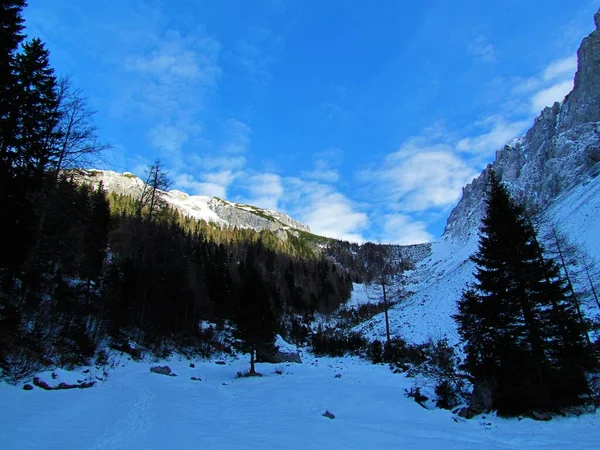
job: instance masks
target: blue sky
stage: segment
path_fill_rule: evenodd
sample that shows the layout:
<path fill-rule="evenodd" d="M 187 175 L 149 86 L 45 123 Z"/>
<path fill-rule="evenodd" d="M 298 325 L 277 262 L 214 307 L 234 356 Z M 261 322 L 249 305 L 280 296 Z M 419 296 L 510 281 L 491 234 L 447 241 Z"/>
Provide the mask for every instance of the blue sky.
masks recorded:
<path fill-rule="evenodd" d="M 282 211 L 308 224 L 315 233 L 355 241 L 367 240 L 408 244 L 433 240 L 441 236 L 448 214 L 460 197 L 461 188 L 493 160 L 495 151 L 526 130 L 543 107 L 561 99 L 571 90 L 579 42 L 593 30 L 593 16 L 599 5 L 589 0 L 390 1 L 244 0 L 104 0 L 30 0 L 25 15 L 29 35 L 43 38 L 51 52 L 51 61 L 58 74 L 69 74 L 95 110 L 101 137 L 114 147 L 103 157 L 102 168 L 143 174 L 144 168 L 159 157 L 179 190 L 192 194 L 215 196 Z"/>

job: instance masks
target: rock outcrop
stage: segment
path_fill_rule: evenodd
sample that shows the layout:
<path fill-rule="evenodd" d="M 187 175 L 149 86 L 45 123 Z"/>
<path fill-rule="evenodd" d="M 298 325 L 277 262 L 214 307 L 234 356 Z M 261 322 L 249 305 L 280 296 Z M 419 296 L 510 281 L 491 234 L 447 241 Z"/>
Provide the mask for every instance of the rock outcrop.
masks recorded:
<path fill-rule="evenodd" d="M 543 208 L 560 195 L 588 177 L 596 176 L 600 171 L 600 10 L 595 16 L 596 29 L 583 40 L 578 52 L 578 66 L 573 89 L 562 102 L 545 108 L 535 120 L 533 126 L 523 137 L 513 140 L 496 153 L 495 161 L 484 170 L 479 177 L 463 188 L 462 198 L 449 216 L 443 238 L 464 242 L 476 236 L 485 207 L 484 201 L 490 167 L 497 173 L 516 199 L 534 210 Z"/>

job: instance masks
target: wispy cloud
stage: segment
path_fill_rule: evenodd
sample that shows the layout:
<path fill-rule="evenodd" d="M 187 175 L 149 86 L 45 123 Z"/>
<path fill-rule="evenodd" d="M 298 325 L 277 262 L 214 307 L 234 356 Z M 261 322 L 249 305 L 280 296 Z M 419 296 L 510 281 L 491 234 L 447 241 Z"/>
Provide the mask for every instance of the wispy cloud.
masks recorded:
<path fill-rule="evenodd" d="M 546 106 L 552 106 L 553 103 L 562 101 L 567 94 L 572 90 L 574 77 L 577 67 L 577 59 L 575 54 L 567 57 L 558 59 L 551 62 L 536 76 L 522 79 L 517 78 L 505 80 L 501 80 L 502 86 L 500 86 L 511 94 L 511 100 L 513 104 L 517 103 L 521 103 L 521 112 L 528 115 L 537 114 Z"/>
<path fill-rule="evenodd" d="M 199 154 L 189 155 L 187 167 L 179 167 L 180 172 L 176 178 L 176 186 L 182 188 L 187 186 L 194 189 L 194 193 L 198 195 L 215 196 L 226 198 L 228 194 L 228 190 L 234 181 L 244 174 L 246 163 L 246 153 L 250 142 L 251 128 L 245 123 L 235 118 L 229 118 L 224 124 L 224 140 L 221 145 L 213 149 L 213 154 L 205 156 Z M 190 166 L 197 172 L 193 176 L 189 171 Z M 218 152 L 214 157 L 214 150 Z"/>
<path fill-rule="evenodd" d="M 203 196 L 226 198 L 226 188 L 221 185 L 202 181 L 197 181 L 194 176 L 186 173 L 183 173 L 176 176 L 174 180 L 174 187 L 193 195 L 205 195 Z"/>
<path fill-rule="evenodd" d="M 386 156 L 379 166 L 359 173 L 359 180 L 373 187 L 373 195 L 383 200 L 396 211 L 403 212 L 421 212 L 432 209 L 445 209 L 451 206 L 458 200 L 462 187 L 476 175 L 476 170 L 458 155 L 456 149 L 448 143 L 432 142 L 426 137 L 416 137 L 408 140 L 396 151 Z"/>
<path fill-rule="evenodd" d="M 203 108 L 209 90 L 215 88 L 221 72 L 218 62 L 220 43 L 209 36 L 202 36 L 203 30 L 199 28 L 198 35 L 183 36 L 177 32 L 168 31 L 157 40 L 155 44 L 137 53 L 129 55 L 123 63 L 129 87 L 124 100 L 132 107 L 127 111 L 137 111 L 155 118 L 166 118 L 174 119 Z"/>
<path fill-rule="evenodd" d="M 540 112 L 545 106 L 550 106 L 555 102 L 562 101 L 567 94 L 573 89 L 573 80 L 565 80 L 537 92 L 531 97 L 531 112 Z"/>
<path fill-rule="evenodd" d="M 463 186 L 472 180 L 485 165 L 493 159 L 494 153 L 512 139 L 522 134 L 532 122 L 533 118 L 541 109 L 563 99 L 573 86 L 573 76 L 576 69 L 576 58 L 572 56 L 551 61 L 536 77 L 495 80 L 494 89 L 507 93 L 496 100 L 497 113 L 458 129 L 448 131 L 439 125 L 423 130 L 420 136 L 409 138 L 396 151 L 389 154 L 369 169 L 360 171 L 357 176 L 363 187 L 366 197 L 378 205 L 373 209 L 383 220 L 383 232 L 387 238 L 395 242 L 409 243 L 430 240 L 431 236 L 426 226 L 426 214 L 445 214 L 460 198 Z M 476 40 L 478 46 L 471 49 L 474 55 L 484 57 L 493 53 L 484 40 Z"/>
<path fill-rule="evenodd" d="M 410 216 L 402 214 L 388 214 L 383 217 L 384 222 L 383 233 L 386 237 L 386 241 L 394 244 L 407 245 L 432 241 L 433 237 L 426 229 L 427 225 L 425 221 L 416 221 Z"/>
<path fill-rule="evenodd" d="M 338 170 L 331 166 L 330 162 L 324 159 L 316 159 L 313 164 L 313 169 L 302 173 L 303 178 L 331 184 L 335 183 L 339 180 L 340 176 Z"/>
<path fill-rule="evenodd" d="M 284 195 L 284 190 L 283 181 L 280 175 L 272 173 L 257 173 L 244 176 L 244 181 L 242 187 L 246 189 L 249 197 L 244 202 L 264 208 L 274 210 L 280 209 L 280 201 Z"/>
<path fill-rule="evenodd" d="M 225 53 L 225 58 L 236 69 L 241 70 L 245 78 L 253 84 L 262 87 L 267 86 L 271 78 L 271 68 L 275 62 L 278 54 L 284 47 L 284 41 L 282 37 L 275 34 L 269 26 L 251 26 L 245 32 L 243 37 L 236 40 L 231 47 Z"/>
<path fill-rule="evenodd" d="M 550 63 L 544 70 L 542 74 L 541 78 L 545 80 L 554 80 L 560 78 L 568 77 L 572 78 L 577 68 L 577 59 L 576 54 L 568 57 L 557 60 Z"/>
<path fill-rule="evenodd" d="M 357 211 L 354 203 L 347 197 L 330 185 L 312 181 L 308 181 L 293 177 L 285 179 L 286 187 L 286 197 L 287 209 L 292 215 L 310 226 L 311 230 L 317 234 L 354 242 L 361 242 L 365 240 L 363 234 L 370 222 L 366 213 Z"/>
<path fill-rule="evenodd" d="M 496 57 L 494 47 L 489 41 L 485 35 L 478 35 L 469 43 L 468 47 L 468 51 L 470 55 L 474 57 L 474 59 L 488 63 L 496 62 Z"/>
<path fill-rule="evenodd" d="M 465 152 L 483 156 L 487 160 L 493 154 L 492 152 L 499 149 L 509 141 L 523 132 L 530 123 L 530 120 L 519 120 L 508 122 L 506 118 L 501 116 L 496 115 L 484 119 L 473 124 L 474 128 L 481 130 L 479 134 L 463 138 L 456 144 L 456 149 L 461 152 Z"/>

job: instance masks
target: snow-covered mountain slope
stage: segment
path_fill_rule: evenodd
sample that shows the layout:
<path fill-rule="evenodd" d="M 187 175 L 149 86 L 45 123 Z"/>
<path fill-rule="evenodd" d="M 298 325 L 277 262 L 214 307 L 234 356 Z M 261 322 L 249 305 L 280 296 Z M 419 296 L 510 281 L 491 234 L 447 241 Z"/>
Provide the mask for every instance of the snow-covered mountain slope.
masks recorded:
<path fill-rule="evenodd" d="M 393 333 L 416 343 L 445 336 L 454 343 L 458 340 L 455 324 L 451 316 L 456 312 L 456 303 L 467 284 L 473 280 L 474 264 L 468 259 L 477 249 L 479 227 L 485 211 L 485 198 L 490 168 L 496 172 L 515 198 L 553 223 L 596 260 L 600 260 L 600 10 L 595 16 L 596 29 L 582 43 L 578 53 L 578 67 L 573 90 L 562 103 L 544 109 L 525 136 L 514 140 L 497 152 L 495 161 L 477 178 L 463 189 L 462 198 L 450 214 L 444 234 L 440 240 L 432 244 L 430 257 L 422 260 L 410 277 L 408 288 L 413 293 L 390 312 L 390 328 Z M 385 336 L 384 318 L 381 314 L 357 328 L 366 334 L 379 339 Z"/>
<path fill-rule="evenodd" d="M 188 216 L 214 223 L 221 226 L 244 228 L 250 228 L 258 231 L 263 230 L 297 230 L 310 232 L 310 227 L 282 213 L 249 205 L 231 202 L 216 197 L 198 196 L 193 196 L 177 190 L 172 190 L 167 192 L 161 192 L 162 198 L 169 204 Z M 88 183 L 96 187 L 101 181 L 106 191 L 139 197 L 144 187 L 144 182 L 133 174 L 126 172 L 122 174 L 113 171 L 103 170 L 84 170 L 78 169 L 70 172 L 77 181 Z"/>
<path fill-rule="evenodd" d="M 600 437 L 597 415 L 557 418 L 549 422 L 537 422 L 531 419 L 515 420 L 501 419 L 490 413 L 467 422 L 444 409 L 427 410 L 403 394 L 413 386 L 414 380 L 391 372 L 386 365 L 375 365 L 353 358 L 315 358 L 303 354 L 304 364 L 283 365 L 257 364 L 257 370 L 264 375 L 259 378 L 236 378 L 236 372 L 248 369 L 248 358 L 240 358 L 219 366 L 213 361 L 193 361 L 196 367 L 190 368 L 188 360 L 174 358 L 165 362 L 178 376 L 166 376 L 148 372 L 152 364 L 145 362 L 130 362 L 111 371 L 106 380 L 89 389 L 46 391 L 38 388 L 28 391 L 0 382 L 0 396 L 3 406 L 0 410 L 1 449 L 8 450 L 51 449 L 221 449 L 373 449 L 396 448 L 426 449 L 577 448 L 596 449 Z M 333 413 L 334 419 L 324 417 L 325 410 Z"/>
<path fill-rule="evenodd" d="M 466 241 L 457 241 L 448 236 L 432 244 L 431 256 L 421 262 L 417 268 L 411 275 L 408 289 L 416 292 L 390 310 L 390 324 L 391 332 L 412 342 L 423 342 L 431 338 L 447 337 L 450 342 L 458 342 L 456 326 L 451 316 L 456 312 L 456 303 L 467 284 L 472 281 L 475 265 L 467 258 L 477 250 L 477 236 L 473 235 Z M 556 199 L 544 215 L 555 222 L 559 229 L 565 232 L 571 241 L 575 242 L 600 263 L 600 176 L 586 180 Z M 383 313 L 357 328 L 374 339 L 385 339 L 385 326 Z M 362 297 L 359 285 L 354 295 Z"/>

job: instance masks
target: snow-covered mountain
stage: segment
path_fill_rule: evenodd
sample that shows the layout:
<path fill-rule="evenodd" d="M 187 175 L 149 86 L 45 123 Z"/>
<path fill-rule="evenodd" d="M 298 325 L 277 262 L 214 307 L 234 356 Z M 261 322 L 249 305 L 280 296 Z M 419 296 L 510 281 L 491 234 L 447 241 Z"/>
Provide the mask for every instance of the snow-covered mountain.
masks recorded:
<path fill-rule="evenodd" d="M 161 198 L 173 207 L 189 216 L 222 226 L 253 229 L 257 231 L 268 230 L 279 232 L 285 230 L 295 230 L 310 232 L 310 227 L 286 215 L 276 211 L 260 208 L 255 206 L 232 202 L 215 197 L 189 195 L 176 189 L 166 192 L 161 192 Z M 132 173 L 121 173 L 105 170 L 84 170 L 78 169 L 71 172 L 77 181 L 88 183 L 96 187 L 101 181 L 106 191 L 139 197 L 144 187 L 144 182 Z"/>
<path fill-rule="evenodd" d="M 496 172 L 515 198 L 554 223 L 593 257 L 600 261 L 600 154 L 600 10 L 594 17 L 596 29 L 584 39 L 578 51 L 578 66 L 573 89 L 561 103 L 545 108 L 525 135 L 508 143 L 496 153 L 495 160 L 475 179 L 463 189 L 462 198 L 450 214 L 442 239 L 432 244 L 430 256 L 422 258 L 410 278 L 409 290 L 415 292 L 391 312 L 390 323 L 393 332 L 410 340 L 419 342 L 446 335 L 452 342 L 457 340 L 455 324 L 451 317 L 464 287 L 472 280 L 474 265 L 468 257 L 476 251 L 480 223 L 485 211 L 485 197 L 490 168 Z M 383 315 L 379 315 L 358 328 L 374 337 L 385 336 Z"/>

